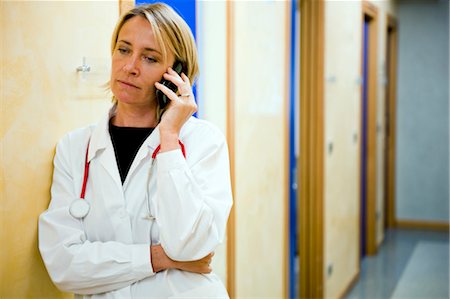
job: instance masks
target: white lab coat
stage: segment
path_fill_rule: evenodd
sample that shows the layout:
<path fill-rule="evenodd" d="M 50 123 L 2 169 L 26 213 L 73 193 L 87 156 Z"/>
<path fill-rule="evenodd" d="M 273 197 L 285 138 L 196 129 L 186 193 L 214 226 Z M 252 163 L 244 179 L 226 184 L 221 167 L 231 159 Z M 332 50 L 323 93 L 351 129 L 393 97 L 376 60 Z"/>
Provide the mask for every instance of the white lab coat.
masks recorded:
<path fill-rule="evenodd" d="M 70 132 L 58 143 L 54 163 L 54 170 L 50 206 L 39 217 L 39 248 L 49 274 L 58 288 L 85 298 L 166 298 L 189 297 L 228 298 L 226 290 L 218 277 L 213 273 L 205 275 L 171 269 L 157 273 L 153 272 L 150 259 L 150 245 L 160 243 L 169 257 L 181 261 L 197 260 L 211 253 L 224 238 L 227 221 L 232 204 L 228 152 L 225 139 L 220 131 L 206 121 L 190 118 L 180 131 L 180 140 L 185 144 L 186 160 L 179 149 L 158 154 L 153 165 L 151 155 L 159 144 L 159 131 L 158 126 L 141 146 L 122 185 L 116 162 L 114 150 L 108 130 L 109 120 L 115 108 L 98 124 Z M 71 202 L 80 196 L 84 171 L 86 151 L 89 142 L 90 167 L 85 199 L 90 205 L 90 213 L 81 221 L 68 214 Z M 156 220 L 146 218 L 150 213 Z"/>

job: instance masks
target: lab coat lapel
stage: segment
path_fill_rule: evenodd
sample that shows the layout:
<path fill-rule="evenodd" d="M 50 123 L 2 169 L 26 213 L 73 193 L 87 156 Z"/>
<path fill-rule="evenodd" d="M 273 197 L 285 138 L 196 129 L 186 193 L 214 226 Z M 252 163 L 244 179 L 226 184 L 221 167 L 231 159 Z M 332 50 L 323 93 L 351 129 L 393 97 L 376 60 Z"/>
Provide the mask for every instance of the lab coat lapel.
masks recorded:
<path fill-rule="evenodd" d="M 119 188 L 120 189 L 122 189 L 122 185 L 120 175 L 119 173 L 115 155 L 114 149 L 112 144 L 110 140 L 110 143 L 105 149 L 99 156 L 100 163 L 107 172 L 111 177 Z"/>
<path fill-rule="evenodd" d="M 140 161 L 141 160 L 148 154 L 146 153 L 150 153 L 150 158 L 153 153 L 160 143 L 159 125 L 156 126 L 156 127 L 150 135 L 144 142 L 141 147 L 141 148 L 136 157 L 136 160 Z"/>
<path fill-rule="evenodd" d="M 138 166 L 139 164 L 143 162 L 141 161 L 148 157 L 150 160 L 152 154 L 159 144 L 160 143 L 159 130 L 159 124 L 147 138 L 141 146 L 133 161 L 126 178 L 124 184 L 124 189 L 126 189 L 128 182 L 131 177 L 133 177 L 134 172 Z"/>
<path fill-rule="evenodd" d="M 115 113 L 116 106 L 115 105 L 110 109 L 109 113 L 104 116 L 97 125 L 93 131 L 90 138 L 89 145 L 89 154 L 88 158 L 89 162 L 97 155 L 99 151 L 104 150 L 111 143 L 111 139 L 109 133 L 109 120 Z"/>
<path fill-rule="evenodd" d="M 115 114 L 116 106 L 114 105 L 109 112 L 98 124 L 94 130 L 91 137 L 90 141 L 89 152 L 89 162 L 96 157 L 98 158 L 100 163 L 111 177 L 120 189 L 122 189 L 122 185 L 117 165 L 114 149 L 111 140 L 109 132 L 109 121 L 111 117 Z"/>

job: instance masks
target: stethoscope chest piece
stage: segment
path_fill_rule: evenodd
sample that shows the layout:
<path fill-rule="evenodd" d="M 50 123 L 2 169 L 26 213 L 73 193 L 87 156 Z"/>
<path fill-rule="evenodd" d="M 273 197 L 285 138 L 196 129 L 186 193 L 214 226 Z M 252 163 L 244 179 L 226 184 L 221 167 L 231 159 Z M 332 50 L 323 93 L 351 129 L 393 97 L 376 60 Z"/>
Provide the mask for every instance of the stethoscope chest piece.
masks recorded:
<path fill-rule="evenodd" d="M 75 218 L 79 219 L 83 219 L 88 213 L 90 209 L 90 207 L 89 203 L 85 200 L 81 198 L 78 198 L 73 201 L 72 202 L 69 209 L 70 214 Z"/>

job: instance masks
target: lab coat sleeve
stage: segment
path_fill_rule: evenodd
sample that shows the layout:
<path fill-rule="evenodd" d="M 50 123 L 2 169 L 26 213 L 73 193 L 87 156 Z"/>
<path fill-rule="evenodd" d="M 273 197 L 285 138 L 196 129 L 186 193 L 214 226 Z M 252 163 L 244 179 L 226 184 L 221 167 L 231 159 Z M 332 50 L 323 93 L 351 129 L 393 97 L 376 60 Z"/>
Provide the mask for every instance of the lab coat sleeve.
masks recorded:
<path fill-rule="evenodd" d="M 54 164 L 53 182 L 51 189 L 51 200 L 48 210 L 41 214 L 39 220 L 39 248 L 44 262 L 51 278 L 58 288 L 64 291 L 80 294 L 92 294 L 105 292 L 122 288 L 153 274 L 150 258 L 149 244 L 125 244 L 113 241 L 109 242 L 91 242 L 86 240 L 81 221 L 72 217 L 69 213 L 69 207 L 73 199 L 79 196 L 74 189 L 73 176 L 71 169 L 69 138 L 65 138 L 58 144 Z"/>
<path fill-rule="evenodd" d="M 175 260 L 182 261 L 197 260 L 202 258 L 215 250 L 216 246 L 222 242 L 225 234 L 227 221 L 232 205 L 232 198 L 229 167 L 229 162 L 227 145 L 224 136 L 217 130 L 207 130 L 197 134 L 186 144 L 187 154 L 187 159 L 195 159 L 188 163 L 182 154 L 181 150 L 177 150 L 161 153 L 157 156 L 157 177 L 156 220 L 159 226 L 161 244 L 168 256 Z M 189 153 L 189 147 L 196 149 Z"/>

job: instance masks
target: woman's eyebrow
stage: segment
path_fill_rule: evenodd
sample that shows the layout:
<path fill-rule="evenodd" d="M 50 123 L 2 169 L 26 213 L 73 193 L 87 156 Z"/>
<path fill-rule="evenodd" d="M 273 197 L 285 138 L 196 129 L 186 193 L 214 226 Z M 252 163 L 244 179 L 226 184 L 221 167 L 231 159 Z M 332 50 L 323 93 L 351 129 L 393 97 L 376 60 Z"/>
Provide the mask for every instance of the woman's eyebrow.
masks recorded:
<path fill-rule="evenodd" d="M 160 55 L 162 55 L 159 51 L 155 49 L 150 47 L 146 47 L 145 49 L 144 47 L 144 50 L 152 52 L 155 52 L 159 54 Z M 125 40 L 118 40 L 118 42 L 121 42 L 126 44 L 130 46 L 131 46 L 133 45 L 129 42 Z"/>

